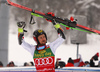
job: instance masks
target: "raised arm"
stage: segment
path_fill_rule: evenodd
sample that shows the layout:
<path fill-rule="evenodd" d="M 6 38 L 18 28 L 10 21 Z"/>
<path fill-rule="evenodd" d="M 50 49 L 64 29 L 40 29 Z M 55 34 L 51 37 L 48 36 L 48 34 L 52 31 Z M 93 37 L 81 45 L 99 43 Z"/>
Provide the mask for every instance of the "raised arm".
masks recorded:
<path fill-rule="evenodd" d="M 65 41 L 65 36 L 62 29 L 61 28 L 59 24 L 55 24 L 54 26 L 57 31 L 59 37 L 54 41 L 51 43 L 49 45 L 54 54 L 55 54 L 56 49 Z"/>
<path fill-rule="evenodd" d="M 19 45 L 20 45 L 29 52 L 33 55 L 34 54 L 35 46 L 32 45 L 24 41 L 24 32 L 28 32 L 25 30 L 24 29 L 26 25 L 25 22 L 19 22 L 17 23 L 18 29 L 18 39 Z"/>

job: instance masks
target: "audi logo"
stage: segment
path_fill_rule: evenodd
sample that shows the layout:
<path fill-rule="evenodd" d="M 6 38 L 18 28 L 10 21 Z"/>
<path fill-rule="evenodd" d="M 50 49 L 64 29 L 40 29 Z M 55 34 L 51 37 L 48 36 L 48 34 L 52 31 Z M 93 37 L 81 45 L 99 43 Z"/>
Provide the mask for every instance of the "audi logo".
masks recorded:
<path fill-rule="evenodd" d="M 36 66 L 37 65 L 43 65 L 52 64 L 53 63 L 53 59 L 50 57 L 46 58 L 39 58 L 34 60 Z"/>

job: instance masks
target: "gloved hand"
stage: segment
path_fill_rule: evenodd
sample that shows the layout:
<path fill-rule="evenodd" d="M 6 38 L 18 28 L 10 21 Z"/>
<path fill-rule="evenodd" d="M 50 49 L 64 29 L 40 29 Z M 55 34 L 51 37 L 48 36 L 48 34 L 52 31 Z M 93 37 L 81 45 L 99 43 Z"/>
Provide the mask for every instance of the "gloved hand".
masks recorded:
<path fill-rule="evenodd" d="M 22 39 L 23 41 L 24 32 L 27 30 L 24 30 L 25 26 L 26 26 L 25 22 L 17 22 L 18 30 L 18 39 L 20 46 L 22 43 Z"/>
<path fill-rule="evenodd" d="M 17 22 L 18 30 L 19 33 L 23 33 L 28 31 L 24 30 L 25 26 L 26 26 L 25 22 L 21 21 L 23 22 Z"/>
<path fill-rule="evenodd" d="M 57 24 L 53 26 L 57 29 L 61 27 L 59 26 L 61 25 Z"/>
<path fill-rule="evenodd" d="M 65 39 L 65 36 L 62 29 L 59 24 L 57 24 L 53 26 L 57 29 L 58 35 L 59 33 L 61 37 L 62 36 L 63 39 Z"/>
<path fill-rule="evenodd" d="M 18 33 L 24 33 L 24 32 L 23 28 L 18 28 Z"/>
<path fill-rule="evenodd" d="M 21 21 L 22 22 L 17 22 L 17 26 L 21 28 L 25 28 L 26 25 L 25 22 Z"/>

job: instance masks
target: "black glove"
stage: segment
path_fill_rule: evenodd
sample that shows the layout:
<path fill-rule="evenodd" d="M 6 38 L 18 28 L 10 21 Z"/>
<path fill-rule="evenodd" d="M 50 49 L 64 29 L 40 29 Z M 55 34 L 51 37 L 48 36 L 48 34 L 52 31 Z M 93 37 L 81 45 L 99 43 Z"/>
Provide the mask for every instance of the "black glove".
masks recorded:
<path fill-rule="evenodd" d="M 66 39 L 62 29 L 61 28 L 59 24 L 55 24 L 54 26 L 56 30 L 57 28 L 58 35 L 59 33 L 61 37 L 62 36 L 63 39 Z"/>
<path fill-rule="evenodd" d="M 26 24 L 25 22 L 21 21 L 22 22 L 17 22 L 17 26 L 21 28 L 25 28 Z"/>
<path fill-rule="evenodd" d="M 60 37 L 61 35 L 63 39 L 67 39 L 66 38 L 63 32 L 59 27 L 57 30 L 57 31 L 60 35 Z"/>

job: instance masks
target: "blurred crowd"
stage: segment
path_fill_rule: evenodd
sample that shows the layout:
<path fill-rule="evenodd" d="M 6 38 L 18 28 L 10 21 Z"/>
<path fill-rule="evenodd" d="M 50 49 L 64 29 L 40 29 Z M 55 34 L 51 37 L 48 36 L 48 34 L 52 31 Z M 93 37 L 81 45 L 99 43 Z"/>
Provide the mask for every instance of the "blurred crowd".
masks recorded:
<path fill-rule="evenodd" d="M 82 59 L 80 54 L 79 58 L 75 59 L 70 58 L 72 57 L 68 58 L 67 65 L 63 60 L 62 62 L 61 58 L 57 58 L 55 64 L 55 69 L 66 67 L 100 67 L 100 61 L 98 60 L 99 54 L 100 53 L 96 53 L 95 55 L 91 57 L 89 61 L 84 61 L 84 63 Z M 5 66 L 8 67 L 17 67 L 19 66 L 15 65 L 16 64 L 12 61 L 10 62 Z M 33 61 L 29 61 L 31 62 L 26 62 L 22 65 L 25 66 L 34 66 L 34 65 Z M 4 67 L 2 62 L 0 60 L 0 67 Z M 98 61 L 98 64 L 96 65 L 95 66 L 95 61 Z"/>
<path fill-rule="evenodd" d="M 8 67 L 17 67 L 19 66 L 15 65 L 16 64 L 12 61 L 10 62 L 5 66 Z M 22 65 L 25 66 L 34 66 L 34 64 L 31 60 L 30 62 L 26 62 Z M 2 62 L 0 60 L 0 67 L 4 67 Z"/>
<path fill-rule="evenodd" d="M 70 67 L 100 67 L 100 61 L 98 60 L 99 54 L 100 53 L 96 53 L 95 55 L 91 57 L 89 61 L 84 61 L 84 63 L 81 57 L 81 54 L 80 57 L 77 59 L 73 59 L 70 57 L 67 62 L 67 65 L 63 60 L 62 62 L 60 58 L 57 58 L 56 61 L 55 66 L 56 70 L 57 68 Z M 95 61 L 98 61 L 98 64 L 96 66 Z"/>

